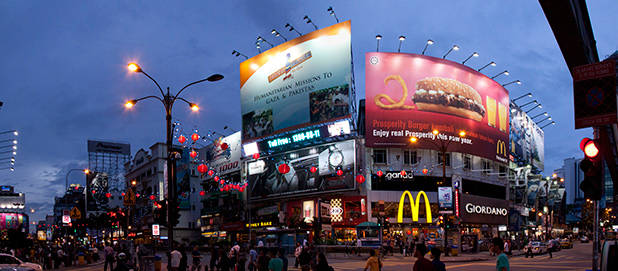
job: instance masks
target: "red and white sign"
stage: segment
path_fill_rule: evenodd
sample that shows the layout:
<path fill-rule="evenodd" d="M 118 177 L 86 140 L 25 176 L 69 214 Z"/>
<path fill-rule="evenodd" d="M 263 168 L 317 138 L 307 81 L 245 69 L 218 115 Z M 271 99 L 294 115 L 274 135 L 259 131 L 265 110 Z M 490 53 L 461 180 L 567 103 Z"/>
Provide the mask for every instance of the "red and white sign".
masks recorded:
<path fill-rule="evenodd" d="M 71 217 L 68 215 L 63 215 L 62 217 L 62 221 L 64 224 L 68 224 L 71 223 Z"/>
<path fill-rule="evenodd" d="M 160 228 L 159 224 L 153 224 L 152 227 L 152 232 L 153 236 L 159 236 L 160 234 Z"/>
<path fill-rule="evenodd" d="M 455 189 L 455 214 L 458 218 L 460 216 L 459 209 L 459 189 Z"/>

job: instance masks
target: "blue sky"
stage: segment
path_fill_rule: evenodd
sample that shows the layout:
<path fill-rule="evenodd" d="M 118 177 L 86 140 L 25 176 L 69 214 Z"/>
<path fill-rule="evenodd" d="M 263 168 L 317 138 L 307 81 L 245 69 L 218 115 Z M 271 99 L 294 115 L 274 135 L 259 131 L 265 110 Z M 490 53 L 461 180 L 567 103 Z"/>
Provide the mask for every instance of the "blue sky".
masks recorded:
<path fill-rule="evenodd" d="M 239 78 L 238 65 L 242 59 L 231 55 L 233 49 L 249 56 L 258 54 L 254 44 L 258 34 L 272 43 L 281 43 L 281 39 L 271 36 L 270 29 L 275 28 L 288 38 L 296 36 L 284 29 L 288 22 L 305 34 L 314 29 L 301 19 L 308 14 L 320 28 L 336 23 L 326 10 L 331 5 L 341 20 L 352 20 L 353 51 L 358 98 L 364 97 L 364 53 L 375 50 L 375 34 L 382 34 L 381 51 L 396 51 L 400 34 L 407 36 L 401 52 L 420 53 L 427 38 L 437 42 L 427 50 L 429 55 L 441 56 L 455 43 L 462 49 L 450 54 L 449 59 L 461 61 L 476 50 L 481 56 L 466 63 L 477 68 L 493 60 L 499 66 L 483 70 L 492 76 L 508 68 L 512 76 L 498 79 L 502 83 L 518 79 L 524 84 L 508 86 L 512 98 L 531 91 L 558 124 L 545 129 L 546 174 L 560 167 L 564 158 L 581 155 L 577 145 L 581 138 L 592 134 L 590 129 L 574 131 L 572 107 L 572 80 L 551 30 L 537 1 L 233 1 L 18 1 L 0 1 L 0 31 L 3 35 L 0 77 L 3 83 L 0 98 L 6 104 L 0 111 L 0 131 L 15 129 L 20 131 L 16 172 L 0 171 L 0 184 L 14 185 L 17 191 L 26 193 L 28 205 L 37 211 L 30 220 L 42 219 L 51 209 L 54 197 L 62 194 L 67 169 L 85 167 L 87 163 L 86 139 L 102 139 L 129 142 L 134 152 L 164 138 L 164 115 L 162 106 L 151 101 L 140 102 L 133 111 L 127 112 L 122 105 L 126 99 L 156 94 L 154 86 L 146 77 L 126 72 L 126 63 L 136 61 L 165 87 L 175 89 L 214 73 L 226 75 L 221 82 L 198 85 L 187 90 L 184 97 L 201 105 L 201 113 L 192 113 L 182 103 L 176 106 L 174 114 L 186 127 L 221 130 L 226 125 L 237 131 L 240 127 Z M 600 57 L 604 58 L 618 49 L 618 37 L 614 31 L 618 6 L 611 0 L 594 0 L 588 6 Z M 71 173 L 70 182 L 85 182 L 79 173 Z"/>

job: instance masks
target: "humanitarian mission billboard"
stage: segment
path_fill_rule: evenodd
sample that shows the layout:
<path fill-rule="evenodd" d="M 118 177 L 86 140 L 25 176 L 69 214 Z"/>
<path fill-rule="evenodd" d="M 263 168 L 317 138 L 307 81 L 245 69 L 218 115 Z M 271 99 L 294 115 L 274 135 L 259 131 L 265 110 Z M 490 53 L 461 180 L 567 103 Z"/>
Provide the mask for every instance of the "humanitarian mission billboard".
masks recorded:
<path fill-rule="evenodd" d="M 245 61 L 240 64 L 240 84 L 242 123 L 242 137 L 244 143 L 274 134 L 347 117 L 350 115 L 350 88 L 352 75 L 351 62 L 350 20 L 318 30 L 286 42 Z"/>
<path fill-rule="evenodd" d="M 412 54 L 371 52 L 366 54 L 366 146 L 371 147 L 407 147 L 436 149 L 444 142 L 450 142 L 448 151 L 456 151 L 475 155 L 502 162 L 508 162 L 509 105 L 509 96 L 507 90 L 500 84 L 481 73 L 464 65 L 444 59 L 429 56 Z M 414 143 L 409 142 L 411 137 L 415 137 L 419 140 Z M 465 131 L 465 136 L 460 136 L 460 131 Z M 439 131 L 437 135 L 431 132 L 435 130 Z"/>

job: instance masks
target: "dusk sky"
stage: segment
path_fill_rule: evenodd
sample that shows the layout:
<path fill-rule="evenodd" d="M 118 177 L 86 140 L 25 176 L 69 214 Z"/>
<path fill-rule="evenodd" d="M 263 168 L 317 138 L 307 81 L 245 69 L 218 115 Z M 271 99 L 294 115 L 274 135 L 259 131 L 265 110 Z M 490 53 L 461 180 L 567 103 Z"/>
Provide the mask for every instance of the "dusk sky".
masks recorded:
<path fill-rule="evenodd" d="M 128 99 L 157 94 L 157 89 L 144 75 L 127 72 L 126 63 L 136 61 L 163 86 L 176 90 L 188 83 L 218 72 L 226 77 L 222 81 L 202 84 L 187 89 L 183 96 L 201 106 L 200 113 L 192 113 L 185 104 L 177 103 L 173 119 L 181 121 L 186 129 L 221 130 L 227 125 L 233 130 L 240 129 L 239 64 L 245 58 L 232 56 L 232 49 L 251 57 L 258 53 L 254 43 L 258 34 L 276 45 L 284 41 L 269 34 L 273 27 L 290 39 L 297 36 L 283 27 L 288 22 L 305 34 L 314 29 L 301 19 L 308 14 L 319 28 L 335 24 L 335 19 L 328 15 L 327 8 L 332 6 L 340 20 L 352 20 L 352 42 L 357 99 L 364 98 L 364 53 L 376 50 L 375 34 L 382 34 L 381 51 L 396 51 L 400 34 L 406 36 L 401 52 L 420 53 L 427 39 L 433 39 L 436 43 L 428 49 L 428 55 L 441 56 L 455 43 L 462 48 L 447 57 L 460 62 L 476 50 L 481 56 L 466 63 L 476 69 L 494 60 L 499 65 L 483 70 L 490 77 L 506 69 L 512 75 L 496 79 L 502 83 L 520 79 L 524 84 L 507 86 L 513 98 L 531 91 L 558 124 L 545 128 L 545 175 L 562 165 L 563 158 L 582 156 L 577 144 L 582 137 L 592 136 L 592 129 L 574 130 L 571 76 L 538 1 L 230 1 L 0 1 L 0 32 L 4 34 L 0 47 L 3 57 L 0 66 L 1 89 L 0 131 L 16 129 L 20 132 L 15 172 L 0 170 L 0 184 L 15 186 L 16 191 L 26 193 L 27 206 L 36 210 L 30 221 L 42 219 L 52 211 L 54 197 L 63 194 L 66 173 L 69 169 L 87 167 L 87 139 L 98 139 L 131 143 L 132 153 L 164 139 L 165 122 L 162 104 L 152 101 L 139 102 L 132 111 L 126 111 L 122 104 Z M 599 55 L 603 59 L 618 49 L 616 30 L 618 9 L 615 0 L 587 1 Z M 86 178 L 74 171 L 70 176 L 70 182 L 84 184 Z"/>

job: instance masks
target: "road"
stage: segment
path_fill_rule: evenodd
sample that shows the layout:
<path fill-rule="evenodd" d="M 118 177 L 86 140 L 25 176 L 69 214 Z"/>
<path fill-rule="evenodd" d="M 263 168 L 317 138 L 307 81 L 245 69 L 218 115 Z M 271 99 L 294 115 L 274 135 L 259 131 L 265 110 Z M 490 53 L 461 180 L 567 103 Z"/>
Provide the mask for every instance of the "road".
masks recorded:
<path fill-rule="evenodd" d="M 553 258 L 549 258 L 549 255 L 538 255 L 533 258 L 526 258 L 523 256 L 517 256 L 509 258 L 511 270 L 582 270 L 591 269 L 592 247 L 592 243 L 581 244 L 576 242 L 573 249 L 564 249 L 558 252 L 553 253 Z M 463 271 L 468 270 L 480 271 L 487 270 L 495 270 L 495 257 L 489 260 L 469 262 L 446 262 L 447 270 Z M 335 270 L 350 271 L 358 271 L 363 270 L 366 257 L 357 257 L 355 256 L 351 258 L 345 257 L 330 258 L 329 263 Z M 395 256 L 386 258 L 382 271 L 403 271 L 412 270 L 414 258 L 410 257 L 403 258 Z M 103 269 L 102 264 L 90 266 L 66 269 L 72 271 L 99 271 Z M 299 270 L 290 266 L 290 270 Z M 290 265 L 294 263 L 290 257 Z M 165 263 L 162 268 L 165 270 Z"/>

